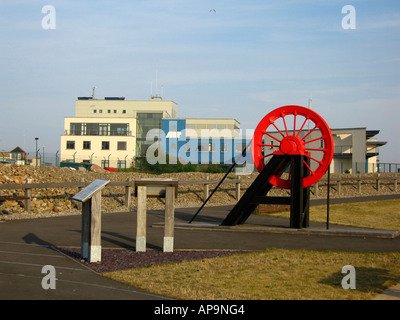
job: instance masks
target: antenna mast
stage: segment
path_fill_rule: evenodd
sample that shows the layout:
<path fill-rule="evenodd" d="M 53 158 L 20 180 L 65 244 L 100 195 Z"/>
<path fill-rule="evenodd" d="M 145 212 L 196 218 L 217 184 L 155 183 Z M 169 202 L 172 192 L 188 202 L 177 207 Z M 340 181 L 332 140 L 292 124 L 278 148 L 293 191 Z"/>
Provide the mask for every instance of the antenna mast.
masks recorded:
<path fill-rule="evenodd" d="M 95 91 L 97 87 L 95 86 L 93 86 L 92 89 L 92 99 L 94 99 L 95 93 Z"/>

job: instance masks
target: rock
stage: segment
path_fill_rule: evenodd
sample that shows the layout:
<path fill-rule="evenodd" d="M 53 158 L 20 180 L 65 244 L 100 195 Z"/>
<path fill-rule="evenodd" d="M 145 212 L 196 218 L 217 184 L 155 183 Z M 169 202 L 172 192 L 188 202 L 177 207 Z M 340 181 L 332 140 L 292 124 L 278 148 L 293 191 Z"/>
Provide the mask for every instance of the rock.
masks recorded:
<path fill-rule="evenodd" d="M 107 172 L 107 170 L 106 170 L 101 167 L 97 165 L 94 164 L 92 165 L 90 170 L 93 172 L 98 172 L 102 173 L 103 172 Z"/>

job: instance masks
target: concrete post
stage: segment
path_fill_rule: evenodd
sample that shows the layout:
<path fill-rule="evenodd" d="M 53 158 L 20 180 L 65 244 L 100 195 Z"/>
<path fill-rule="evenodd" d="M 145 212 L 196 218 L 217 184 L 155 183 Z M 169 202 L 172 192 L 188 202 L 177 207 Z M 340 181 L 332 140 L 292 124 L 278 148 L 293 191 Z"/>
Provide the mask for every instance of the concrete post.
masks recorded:
<path fill-rule="evenodd" d="M 25 209 L 29 214 L 31 211 L 31 203 L 32 189 L 25 189 L 25 197 L 29 198 L 25 200 Z"/>
<path fill-rule="evenodd" d="M 163 245 L 163 252 L 173 252 L 174 246 L 174 207 L 175 191 L 175 187 L 168 186 L 166 188 L 165 221 Z"/>
<path fill-rule="evenodd" d="M 241 193 L 240 186 L 240 178 L 242 177 L 238 176 L 238 182 L 236 184 L 236 200 L 239 201 Z"/>
<path fill-rule="evenodd" d="M 138 186 L 137 189 L 137 223 L 136 246 L 136 252 L 146 252 L 146 214 L 147 208 L 146 210 L 147 186 Z"/>
<path fill-rule="evenodd" d="M 82 203 L 82 227 L 81 250 L 81 257 L 91 263 L 94 262 L 101 262 L 101 191 L 97 191 L 88 201 Z"/>
<path fill-rule="evenodd" d="M 208 198 L 209 194 L 209 185 L 210 184 L 206 183 L 204 185 L 204 201 Z M 207 175 L 206 180 L 209 180 L 209 176 L 208 177 Z"/>
<path fill-rule="evenodd" d="M 132 187 L 128 185 L 128 186 L 125 187 L 125 204 L 128 209 L 129 209 L 131 201 L 131 199 Z M 128 178 L 127 181 L 129 185 L 131 182 L 131 178 Z"/>

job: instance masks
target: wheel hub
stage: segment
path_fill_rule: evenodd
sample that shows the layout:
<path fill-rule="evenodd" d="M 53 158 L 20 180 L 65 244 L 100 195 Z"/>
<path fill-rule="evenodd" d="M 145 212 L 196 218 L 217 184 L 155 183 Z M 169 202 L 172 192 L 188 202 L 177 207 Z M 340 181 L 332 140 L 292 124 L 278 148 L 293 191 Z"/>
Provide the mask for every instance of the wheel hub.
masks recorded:
<path fill-rule="evenodd" d="M 279 149 L 281 153 L 286 154 L 293 154 L 291 155 L 300 154 L 304 154 L 305 150 L 305 148 L 304 141 L 299 138 L 300 137 L 292 136 L 288 136 L 284 138 L 283 138 L 280 145 Z M 279 152 L 274 152 L 277 153 Z"/>

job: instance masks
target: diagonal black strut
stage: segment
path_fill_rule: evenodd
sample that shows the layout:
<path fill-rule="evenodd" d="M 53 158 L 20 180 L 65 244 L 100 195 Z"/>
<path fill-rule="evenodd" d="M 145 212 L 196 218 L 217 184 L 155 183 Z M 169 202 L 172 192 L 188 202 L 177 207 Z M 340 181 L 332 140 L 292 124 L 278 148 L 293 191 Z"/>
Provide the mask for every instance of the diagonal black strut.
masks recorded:
<path fill-rule="evenodd" d="M 208 201 L 223 182 L 236 165 L 239 159 L 242 158 L 252 141 L 250 141 L 248 145 L 246 145 L 241 154 L 239 158 L 236 159 L 236 160 L 229 169 L 224 176 L 217 185 L 212 192 L 208 197 L 203 203 L 201 207 L 200 207 L 192 218 L 189 222 L 189 224 L 195 219 L 198 214 L 203 208 Z"/>
<path fill-rule="evenodd" d="M 258 198 L 265 196 L 272 187 L 273 185 L 268 182 L 270 177 L 274 175 L 279 175 L 289 164 L 291 160 L 291 157 L 286 155 L 274 155 L 251 185 L 243 195 L 235 206 L 221 224 L 225 226 L 233 226 L 239 224 L 243 224 L 260 203 Z"/>

